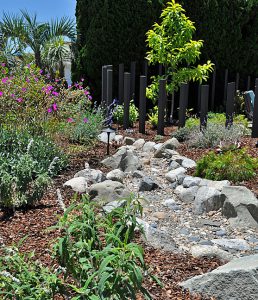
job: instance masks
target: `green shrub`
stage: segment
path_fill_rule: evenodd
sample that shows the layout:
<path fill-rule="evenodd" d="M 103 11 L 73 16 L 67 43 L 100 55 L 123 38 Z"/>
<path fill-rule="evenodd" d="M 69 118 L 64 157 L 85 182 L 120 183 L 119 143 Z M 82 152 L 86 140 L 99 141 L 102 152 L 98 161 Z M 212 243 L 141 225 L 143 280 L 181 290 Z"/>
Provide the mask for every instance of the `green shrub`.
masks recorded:
<path fill-rule="evenodd" d="M 222 113 L 215 113 L 209 112 L 208 114 L 208 118 L 207 123 L 210 124 L 218 124 L 225 125 L 226 121 L 226 115 Z M 241 124 L 247 128 L 248 128 L 248 119 L 243 115 L 239 114 L 234 116 L 233 120 L 235 124 Z M 200 119 L 196 117 L 191 117 L 186 120 L 186 126 L 187 128 L 191 128 L 196 126 L 200 126 Z"/>
<path fill-rule="evenodd" d="M 101 110 L 86 110 L 85 112 L 75 116 L 74 118 L 68 118 L 66 123 L 63 129 L 63 133 L 68 136 L 68 137 L 71 142 L 84 144 L 85 145 L 92 145 L 96 141 L 98 136 L 101 132 L 104 122 L 104 118 L 103 114 Z"/>
<path fill-rule="evenodd" d="M 25 132 L 10 131 L 3 129 L 0 132 L 0 207 L 2 208 L 9 209 L 33 204 L 37 201 L 41 199 L 51 181 L 51 177 L 57 174 L 66 164 L 67 160 L 63 153 L 46 137 L 34 137 Z"/>
<path fill-rule="evenodd" d="M 92 299 L 101 300 L 118 299 L 136 299 L 136 294 L 141 291 L 149 300 L 151 298 L 148 292 L 143 288 L 142 284 L 146 268 L 143 257 L 143 252 L 142 248 L 133 242 L 136 226 L 139 226 L 136 219 L 137 214 L 142 214 L 142 208 L 138 200 L 132 198 L 128 199 L 123 207 L 116 209 L 105 215 L 95 212 L 96 210 L 94 203 L 89 201 L 87 197 L 83 197 L 80 204 L 74 204 L 66 210 L 57 227 L 63 232 L 63 237 L 61 237 L 55 247 L 61 266 L 67 270 L 67 276 L 70 275 L 74 283 L 70 286 L 77 297 L 73 299 Z"/>
<path fill-rule="evenodd" d="M 208 123 L 206 128 L 202 133 L 199 126 L 187 127 L 178 129 L 174 134 L 173 132 L 173 137 L 175 137 L 181 141 L 185 141 L 190 147 L 201 148 L 213 148 L 217 146 L 221 143 L 225 145 L 229 144 L 233 144 L 239 140 L 243 135 L 249 134 L 249 130 L 241 124 L 235 124 L 229 128 L 225 128 L 225 125 L 214 123 Z"/>
<path fill-rule="evenodd" d="M 133 127 L 134 123 L 138 120 L 139 115 L 139 111 L 137 107 L 135 105 L 133 100 L 130 101 L 129 112 L 129 126 Z M 114 109 L 113 113 L 113 117 L 114 121 L 121 125 L 123 124 L 124 116 L 124 105 L 117 105 Z"/>
<path fill-rule="evenodd" d="M 258 168 L 258 160 L 253 158 L 247 154 L 246 150 L 233 149 L 226 151 L 221 154 L 216 154 L 215 152 L 211 152 L 198 161 L 197 160 L 197 165 L 195 175 L 201 177 L 208 179 L 215 180 L 229 180 L 235 182 L 239 182 L 250 179 L 254 177 L 256 173 L 256 169 Z"/>
<path fill-rule="evenodd" d="M 33 258 L 33 253 L 29 254 L 22 254 L 18 252 L 18 248 L 4 248 L 5 255 L 0 255 L 0 294 L 2 299 L 17 299 L 28 300 L 32 299 L 39 300 L 45 300 L 54 299 L 54 295 L 56 295 L 59 290 L 59 286 L 61 286 L 61 281 L 58 277 L 58 273 L 52 272 L 46 267 L 42 266 L 39 262 L 35 262 Z"/>

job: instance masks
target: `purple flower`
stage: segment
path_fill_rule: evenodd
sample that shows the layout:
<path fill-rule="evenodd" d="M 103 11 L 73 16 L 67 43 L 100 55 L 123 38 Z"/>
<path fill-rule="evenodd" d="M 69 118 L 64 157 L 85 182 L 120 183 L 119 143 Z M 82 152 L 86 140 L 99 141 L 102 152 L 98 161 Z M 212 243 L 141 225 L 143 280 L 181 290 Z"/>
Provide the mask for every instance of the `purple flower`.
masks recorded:
<path fill-rule="evenodd" d="M 92 100 L 92 96 L 90 94 L 88 97 L 89 100 Z"/>
<path fill-rule="evenodd" d="M 8 82 L 8 77 L 4 77 L 2 80 L 2 84 L 3 82 L 4 84 Z"/>
<path fill-rule="evenodd" d="M 86 96 L 89 95 L 89 91 L 87 90 L 85 90 L 84 93 Z"/>
<path fill-rule="evenodd" d="M 26 66 L 29 68 L 32 66 L 29 64 Z"/>
<path fill-rule="evenodd" d="M 70 123 L 74 122 L 73 118 L 69 118 L 68 117 L 67 122 Z"/>
<path fill-rule="evenodd" d="M 85 81 L 84 80 L 84 78 L 81 78 L 81 82 Z"/>
<path fill-rule="evenodd" d="M 50 113 L 52 112 L 52 108 L 48 108 L 47 112 Z"/>
<path fill-rule="evenodd" d="M 43 70 L 41 68 L 39 72 L 42 76 L 43 73 Z"/>
<path fill-rule="evenodd" d="M 3 96 L 3 92 L 1 90 L 0 92 L 0 96 Z"/>
<path fill-rule="evenodd" d="M 4 67 L 7 65 L 4 63 L 2 63 L 1 66 Z"/>
<path fill-rule="evenodd" d="M 59 93 L 54 91 L 51 93 L 55 96 L 58 96 L 59 94 Z"/>
<path fill-rule="evenodd" d="M 27 77 L 26 82 L 30 83 L 30 81 Z"/>
<path fill-rule="evenodd" d="M 56 103 L 55 102 L 52 106 L 53 110 L 56 111 L 57 111 L 58 108 Z"/>
<path fill-rule="evenodd" d="M 18 98 L 15 100 L 19 103 L 20 103 L 24 100 L 22 98 Z"/>
<path fill-rule="evenodd" d="M 13 98 L 15 97 L 15 94 L 11 93 L 13 94 L 9 95 Z"/>
<path fill-rule="evenodd" d="M 88 123 L 89 122 L 88 118 L 84 118 L 83 121 L 84 123 Z"/>
<path fill-rule="evenodd" d="M 37 83 L 39 80 L 36 76 L 34 79 Z"/>
<path fill-rule="evenodd" d="M 24 87 L 22 89 L 23 93 L 24 92 L 28 89 Z"/>

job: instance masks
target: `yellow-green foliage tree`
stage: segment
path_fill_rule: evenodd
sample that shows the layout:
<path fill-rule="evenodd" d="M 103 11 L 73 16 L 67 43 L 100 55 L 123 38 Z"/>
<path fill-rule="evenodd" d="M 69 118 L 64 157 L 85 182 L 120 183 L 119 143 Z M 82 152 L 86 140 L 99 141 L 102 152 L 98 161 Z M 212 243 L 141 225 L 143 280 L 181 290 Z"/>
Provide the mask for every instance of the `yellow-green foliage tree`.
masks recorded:
<path fill-rule="evenodd" d="M 197 62 L 201 54 L 201 49 L 203 45 L 203 41 L 201 40 L 196 41 L 192 39 L 195 31 L 194 25 L 185 14 L 185 10 L 173 0 L 167 3 L 167 7 L 163 11 L 161 15 L 161 24 L 155 23 L 152 29 L 147 32 L 147 43 L 150 50 L 147 53 L 147 58 L 150 64 L 162 64 L 165 68 L 164 75 L 151 77 L 153 80 L 151 85 L 147 88 L 147 96 L 155 103 L 157 98 L 159 82 L 159 79 L 168 79 L 167 92 L 171 94 L 178 89 L 181 84 L 192 80 L 201 82 L 207 79 L 210 71 L 212 71 L 213 64 L 209 61 L 205 64 L 201 65 L 196 65 Z"/>

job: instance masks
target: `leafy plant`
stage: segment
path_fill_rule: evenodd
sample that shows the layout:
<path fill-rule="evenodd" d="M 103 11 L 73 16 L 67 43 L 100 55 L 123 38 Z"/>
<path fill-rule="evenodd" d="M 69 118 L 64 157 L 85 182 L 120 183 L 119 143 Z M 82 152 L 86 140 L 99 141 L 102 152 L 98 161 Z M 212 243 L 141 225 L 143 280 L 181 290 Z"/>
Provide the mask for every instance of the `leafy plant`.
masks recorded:
<path fill-rule="evenodd" d="M 180 128 L 173 133 L 172 136 L 176 138 L 179 142 L 183 142 L 188 140 L 190 137 L 191 131 L 192 130 L 187 127 L 184 127 Z"/>
<path fill-rule="evenodd" d="M 69 137 L 70 141 L 87 145 L 92 145 L 96 141 L 98 136 L 101 132 L 104 122 L 104 118 L 103 114 L 101 110 L 93 110 L 89 109 L 84 112 L 79 114 L 78 114 L 73 118 L 68 118 L 65 126 L 64 127 L 63 132 Z"/>
<path fill-rule="evenodd" d="M 87 197 L 83 196 L 80 204 L 73 204 L 66 210 L 64 215 L 60 220 L 57 226 L 63 233 L 55 247 L 56 254 L 59 258 L 60 263 L 67 271 L 67 276 L 71 276 L 73 280 L 73 284 L 68 285 L 76 295 L 73 299 L 90 299 L 94 300 L 123 299 L 136 299 L 136 295 L 139 291 L 143 293 L 147 299 L 151 299 L 149 293 L 143 288 L 142 284 L 146 268 L 143 257 L 143 252 L 142 248 L 133 242 L 136 226 L 140 226 L 137 221 L 136 216 L 142 213 L 142 208 L 138 200 L 133 198 L 127 199 L 122 207 L 114 209 L 112 212 L 105 215 L 99 212 L 94 203 L 89 201 Z"/>
<path fill-rule="evenodd" d="M 0 294 L 2 299 L 31 300 L 31 299 L 40 300 L 46 300 L 53 299 L 56 294 L 62 289 L 62 283 L 58 276 L 61 272 L 51 272 L 48 268 L 43 266 L 37 261 L 35 262 L 33 253 L 25 254 L 20 253 L 16 247 L 6 248 L 4 250 L 5 255 L 0 255 Z"/>
<path fill-rule="evenodd" d="M 147 97 L 156 104 L 159 86 L 159 79 L 167 79 L 167 92 L 171 94 L 175 91 L 177 91 L 181 84 L 192 80 L 201 82 L 208 79 L 209 72 L 211 72 L 213 64 L 209 61 L 205 64 L 196 66 L 195 65 L 200 56 L 203 44 L 203 40 L 196 41 L 192 40 L 195 30 L 194 24 L 187 18 L 181 5 L 176 3 L 174 0 L 167 2 L 167 6 L 163 11 L 161 15 L 161 24 L 155 23 L 152 29 L 147 32 L 147 43 L 150 50 L 147 53 L 147 58 L 151 64 L 155 65 L 158 63 L 164 65 L 165 71 L 163 76 L 152 76 L 153 83 L 147 88 Z"/>
<path fill-rule="evenodd" d="M 133 127 L 133 125 L 137 120 L 139 116 L 139 111 L 137 107 L 135 105 L 133 100 L 130 101 L 129 112 L 129 126 Z M 114 121 L 121 125 L 123 124 L 124 116 L 124 104 L 122 105 L 118 105 L 114 107 L 113 113 L 113 117 Z"/>
<path fill-rule="evenodd" d="M 158 124 L 158 106 L 155 106 L 148 115 L 148 120 L 149 118 L 148 122 L 153 126 L 151 127 L 156 128 Z"/>
<path fill-rule="evenodd" d="M 257 158 L 253 158 L 247 153 L 245 149 L 230 149 L 232 150 L 225 151 L 218 155 L 214 152 L 211 152 L 198 161 L 196 169 L 195 176 L 199 176 L 205 178 L 215 180 L 229 180 L 235 182 L 239 182 L 250 179 L 254 177 L 256 173 L 256 169 L 258 168 L 258 162 Z"/>
<path fill-rule="evenodd" d="M 56 147 L 54 143 L 50 141 L 45 137 L 34 137 L 25 132 L 10 131 L 3 129 L 0 132 L 0 207 L 6 209 L 12 209 L 23 206 L 30 205 L 41 199 L 44 193 L 51 182 L 51 178 L 59 172 L 66 164 L 67 160 L 64 154 Z"/>
<path fill-rule="evenodd" d="M 226 115 L 222 113 L 217 113 L 209 112 L 208 115 L 208 121 L 206 121 L 210 124 L 218 124 L 225 125 L 226 121 Z M 248 128 L 248 119 L 244 116 L 246 115 L 238 114 L 233 116 L 233 122 L 236 124 L 241 124 L 246 128 Z M 196 117 L 189 117 L 186 121 L 186 127 L 188 128 L 192 128 L 200 125 L 200 119 Z"/>

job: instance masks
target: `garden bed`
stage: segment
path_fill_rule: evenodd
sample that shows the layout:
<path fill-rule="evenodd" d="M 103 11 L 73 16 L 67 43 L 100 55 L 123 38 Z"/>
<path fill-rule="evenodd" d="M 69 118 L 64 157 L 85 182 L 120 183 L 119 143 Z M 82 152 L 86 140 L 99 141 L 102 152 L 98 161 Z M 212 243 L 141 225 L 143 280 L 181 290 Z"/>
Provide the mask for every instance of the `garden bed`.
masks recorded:
<path fill-rule="evenodd" d="M 62 189 L 62 184 L 68 179 L 77 171 L 83 168 L 85 161 L 89 161 L 92 167 L 100 167 L 99 162 L 105 156 L 106 150 L 106 146 L 99 142 L 93 149 L 83 152 L 74 154 L 66 171 L 61 175 L 55 178 L 53 187 L 48 191 L 38 205 L 33 208 L 26 210 L 17 210 L 13 216 L 6 217 L 0 212 L 0 235 L 6 245 L 16 244 L 22 238 L 27 236 L 21 247 L 21 251 L 26 252 L 35 251 L 35 258 L 40 260 L 45 265 L 52 266 L 57 263 L 51 258 L 51 248 L 54 239 L 59 236 L 59 231 L 49 231 L 48 228 L 56 224 L 58 218 L 62 213 L 57 203 L 56 189 L 60 187 L 67 206 L 72 195 Z M 161 280 L 164 285 L 163 289 L 151 281 L 146 281 L 145 285 L 153 296 L 153 299 L 205 299 L 198 296 L 191 296 L 180 288 L 177 283 L 195 275 L 207 272 L 217 267 L 219 263 L 216 259 L 212 260 L 208 259 L 196 259 L 188 255 L 181 255 L 168 253 L 145 246 L 142 241 L 144 247 L 146 263 Z M 112 153 L 116 148 L 112 147 Z M 155 132 L 151 132 L 152 137 Z"/>

